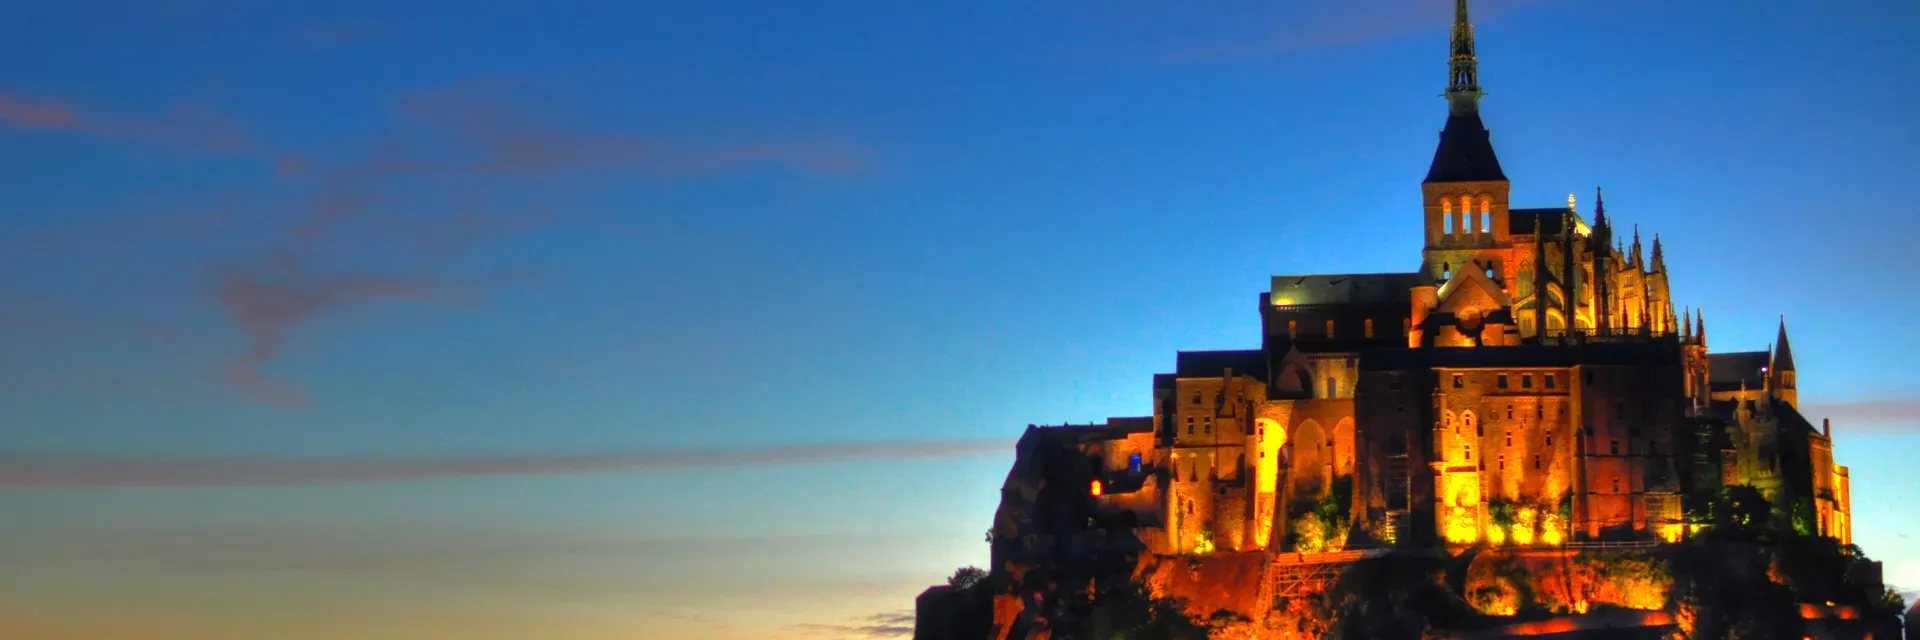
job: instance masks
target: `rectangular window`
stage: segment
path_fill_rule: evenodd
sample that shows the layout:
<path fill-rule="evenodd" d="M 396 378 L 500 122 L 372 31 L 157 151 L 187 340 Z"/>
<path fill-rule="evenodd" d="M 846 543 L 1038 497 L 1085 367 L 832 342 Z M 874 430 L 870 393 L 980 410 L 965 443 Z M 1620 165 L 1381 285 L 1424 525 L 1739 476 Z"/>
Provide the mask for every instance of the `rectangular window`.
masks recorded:
<path fill-rule="evenodd" d="M 1369 318 L 1364 320 L 1364 332 L 1365 338 L 1370 339 L 1374 338 L 1373 320 Z"/>
<path fill-rule="evenodd" d="M 1535 454 L 1533 458 L 1533 466 L 1536 471 L 1542 468 L 1542 463 L 1540 454 Z"/>
<path fill-rule="evenodd" d="M 1552 374 L 1544 375 L 1544 385 L 1546 389 L 1555 389 L 1557 376 Z"/>
<path fill-rule="evenodd" d="M 1501 389 L 1506 389 L 1509 387 L 1507 374 L 1499 374 L 1497 378 L 1497 387 Z"/>
<path fill-rule="evenodd" d="M 1498 460 L 1498 470 L 1504 470 L 1505 466 L 1505 458 L 1503 454 Z"/>
<path fill-rule="evenodd" d="M 1521 386 L 1522 389 L 1532 389 L 1533 379 L 1530 374 L 1522 375 Z"/>
<path fill-rule="evenodd" d="M 1452 380 L 1452 387 L 1458 389 L 1463 388 L 1463 378 L 1462 374 L 1454 374 Z"/>
<path fill-rule="evenodd" d="M 1142 469 L 1142 455 L 1137 453 L 1131 455 L 1129 459 L 1129 471 L 1132 473 L 1139 473 Z"/>
<path fill-rule="evenodd" d="M 1610 455 L 1617 455 L 1620 453 L 1619 440 L 1617 439 L 1610 439 Z"/>
<path fill-rule="evenodd" d="M 1553 433 L 1550 429 L 1545 432 L 1545 444 L 1550 447 L 1553 445 Z"/>

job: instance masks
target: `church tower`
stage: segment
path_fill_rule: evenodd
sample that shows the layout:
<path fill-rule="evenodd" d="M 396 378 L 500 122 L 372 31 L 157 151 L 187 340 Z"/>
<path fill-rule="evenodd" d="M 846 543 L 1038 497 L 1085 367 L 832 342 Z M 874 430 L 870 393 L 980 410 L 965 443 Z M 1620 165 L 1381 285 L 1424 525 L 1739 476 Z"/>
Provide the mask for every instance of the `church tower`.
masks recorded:
<path fill-rule="evenodd" d="M 1773 397 L 1797 409 L 1798 403 L 1796 372 L 1783 317 L 1778 328 L 1777 343 L 1768 372 L 1769 376 L 1768 383 Z"/>
<path fill-rule="evenodd" d="M 1449 84 L 1444 94 L 1450 110 L 1428 173 L 1422 185 L 1425 229 L 1424 273 L 1434 280 L 1445 280 L 1455 272 L 1471 269 L 1483 272 L 1495 267 L 1499 257 L 1485 251 L 1508 243 L 1507 217 L 1510 185 L 1501 168 L 1478 108 L 1483 93 L 1478 82 L 1475 34 L 1470 20 L 1466 0 L 1456 0 L 1456 15 L 1450 38 Z"/>

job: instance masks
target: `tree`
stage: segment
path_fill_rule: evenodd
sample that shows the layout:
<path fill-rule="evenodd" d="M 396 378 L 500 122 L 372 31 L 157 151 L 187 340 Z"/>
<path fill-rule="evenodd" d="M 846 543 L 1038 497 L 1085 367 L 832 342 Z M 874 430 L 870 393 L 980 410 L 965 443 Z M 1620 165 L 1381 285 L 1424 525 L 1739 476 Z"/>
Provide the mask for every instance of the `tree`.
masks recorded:
<path fill-rule="evenodd" d="M 1767 529 L 1773 514 L 1771 504 L 1758 489 L 1750 485 L 1731 485 L 1725 489 L 1717 506 L 1717 510 L 1721 515 L 1718 519 L 1730 532 L 1746 538 L 1756 537 Z"/>
<path fill-rule="evenodd" d="M 969 566 L 958 569 L 948 580 L 949 586 L 957 591 L 964 591 L 970 589 L 985 580 L 987 576 L 987 572 L 977 567 Z"/>

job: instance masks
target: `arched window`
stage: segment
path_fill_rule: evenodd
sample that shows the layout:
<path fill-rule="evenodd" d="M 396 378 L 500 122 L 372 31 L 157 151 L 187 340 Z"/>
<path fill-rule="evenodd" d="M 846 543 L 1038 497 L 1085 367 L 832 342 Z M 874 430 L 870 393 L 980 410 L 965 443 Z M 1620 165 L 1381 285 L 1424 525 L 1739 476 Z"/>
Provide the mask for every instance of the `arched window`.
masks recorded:
<path fill-rule="evenodd" d="M 1288 336 L 1291 340 L 1297 336 L 1297 320 L 1288 320 Z"/>
<path fill-rule="evenodd" d="M 1446 263 L 1443 263 L 1441 274 L 1441 280 L 1445 281 L 1450 279 L 1450 265 Z"/>
<path fill-rule="evenodd" d="M 1451 235 L 1455 232 L 1454 213 L 1451 201 L 1445 198 L 1441 199 L 1443 233 L 1447 235 Z"/>
<path fill-rule="evenodd" d="M 1461 231 L 1467 233 L 1473 233 L 1479 231 L 1473 228 L 1478 219 L 1472 207 L 1472 197 L 1464 195 L 1460 197 L 1459 210 L 1464 217 L 1464 224 L 1459 227 Z"/>
<path fill-rule="evenodd" d="M 1533 294 L 1535 276 L 1532 261 L 1523 261 L 1518 273 L 1518 277 L 1517 290 L 1522 297 Z M 1540 301 L 1535 301 L 1536 306 Z"/>
<path fill-rule="evenodd" d="M 1139 473 L 1142 469 L 1142 456 L 1138 453 L 1130 455 L 1129 462 L 1129 471 L 1132 473 Z"/>
<path fill-rule="evenodd" d="M 1480 232 L 1489 234 L 1492 234 L 1491 200 L 1489 196 L 1482 195 L 1480 202 L 1480 213 L 1481 223 Z"/>
<path fill-rule="evenodd" d="M 1326 334 L 1328 338 L 1333 338 L 1335 334 L 1335 322 L 1331 320 L 1326 321 Z"/>
<path fill-rule="evenodd" d="M 1364 337 L 1368 339 L 1374 338 L 1373 320 L 1370 318 L 1364 320 Z"/>

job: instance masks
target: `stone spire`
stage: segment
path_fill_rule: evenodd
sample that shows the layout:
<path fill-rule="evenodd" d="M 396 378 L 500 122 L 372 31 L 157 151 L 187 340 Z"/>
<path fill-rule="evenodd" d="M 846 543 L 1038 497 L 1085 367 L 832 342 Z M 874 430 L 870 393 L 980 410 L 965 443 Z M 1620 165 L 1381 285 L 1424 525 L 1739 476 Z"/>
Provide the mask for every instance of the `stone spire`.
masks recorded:
<path fill-rule="evenodd" d="M 1653 240 L 1651 258 L 1651 271 L 1658 272 L 1664 273 L 1665 269 L 1662 244 L 1657 233 L 1656 233 Z"/>
<path fill-rule="evenodd" d="M 1478 85 L 1476 47 L 1473 28 L 1469 21 L 1466 0 L 1456 0 L 1456 18 L 1451 34 L 1449 66 L 1449 84 L 1444 94 L 1449 104 L 1449 117 L 1442 132 L 1436 154 L 1424 183 L 1507 182 L 1490 141 L 1490 134 L 1479 116 L 1478 103 L 1483 93 Z"/>
<path fill-rule="evenodd" d="M 1638 226 L 1636 223 L 1633 227 L 1633 232 L 1630 259 L 1630 265 L 1634 268 L 1638 269 L 1644 267 L 1642 245 Z"/>
<path fill-rule="evenodd" d="M 1603 252 L 1607 249 L 1607 245 L 1611 243 L 1610 236 L 1610 227 L 1605 215 L 1603 191 L 1600 187 L 1596 187 L 1595 220 L 1592 230 L 1594 239 L 1599 250 Z"/>
<path fill-rule="evenodd" d="M 1483 94 L 1478 84 L 1475 34 L 1469 16 L 1467 0 L 1456 0 L 1456 15 L 1451 34 L 1450 81 L 1446 94 L 1455 115 L 1477 113 L 1478 100 Z"/>
<path fill-rule="evenodd" d="M 1706 331 L 1704 321 L 1703 310 L 1694 310 L 1695 322 L 1695 327 L 1694 336 L 1697 337 L 1703 346 L 1706 342 Z"/>
<path fill-rule="evenodd" d="M 1791 372 L 1795 370 L 1783 316 L 1781 317 L 1776 342 L 1777 344 L 1772 364 L 1772 371 L 1779 372 Z"/>

